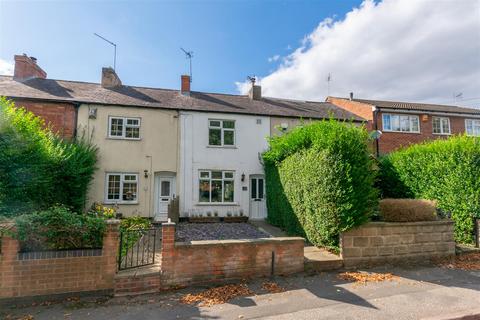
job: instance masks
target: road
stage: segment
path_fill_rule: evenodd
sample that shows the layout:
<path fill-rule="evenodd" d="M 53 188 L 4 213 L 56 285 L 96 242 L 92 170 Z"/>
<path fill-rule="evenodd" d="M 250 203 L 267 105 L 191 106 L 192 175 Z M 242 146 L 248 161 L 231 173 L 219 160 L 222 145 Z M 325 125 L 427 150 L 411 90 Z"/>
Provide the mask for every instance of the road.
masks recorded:
<path fill-rule="evenodd" d="M 11 306 L 3 306 L 0 312 L 0 316 L 16 319 L 31 315 L 35 320 L 40 319 L 163 319 L 299 319 L 419 319 L 437 316 L 443 316 L 447 318 L 449 314 L 457 314 L 480 313 L 480 271 L 471 271 L 453 270 L 434 267 L 412 267 L 407 269 L 396 268 L 387 270 L 400 277 L 393 280 L 375 283 L 360 284 L 338 279 L 338 272 L 324 273 L 312 276 L 301 275 L 293 277 L 273 279 L 286 291 L 273 294 L 266 292 L 261 287 L 264 280 L 257 280 L 248 283 L 249 288 L 257 294 L 247 297 L 236 298 L 225 304 L 208 307 L 202 307 L 182 304 L 178 301 L 184 294 L 201 291 L 202 288 L 188 289 L 136 297 L 106 298 L 90 297 L 66 300 L 61 302 L 41 305 Z M 372 270 L 379 272 L 387 272 L 386 268 Z"/>

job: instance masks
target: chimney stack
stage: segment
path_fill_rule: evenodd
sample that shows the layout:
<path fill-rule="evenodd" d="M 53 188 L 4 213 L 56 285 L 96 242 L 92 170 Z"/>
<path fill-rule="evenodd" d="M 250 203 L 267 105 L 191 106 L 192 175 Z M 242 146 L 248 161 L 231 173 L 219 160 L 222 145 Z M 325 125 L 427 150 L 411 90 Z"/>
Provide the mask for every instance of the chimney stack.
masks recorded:
<path fill-rule="evenodd" d="M 46 72 L 39 66 L 37 64 L 37 59 L 33 57 L 29 57 L 25 54 L 21 55 L 15 55 L 14 58 L 15 62 L 14 71 L 14 79 L 21 81 L 36 78 L 40 78 L 45 79 L 47 76 Z"/>
<path fill-rule="evenodd" d="M 190 95 L 190 91 L 191 79 L 189 75 L 181 75 L 181 94 L 184 95 L 188 96 Z"/>
<path fill-rule="evenodd" d="M 352 102 L 353 98 L 353 92 L 350 92 L 350 99 Z"/>
<path fill-rule="evenodd" d="M 120 79 L 113 68 L 109 67 L 106 67 L 102 68 L 102 73 L 101 86 L 105 88 L 113 88 L 118 87 L 122 85 L 122 83 Z"/>
<path fill-rule="evenodd" d="M 256 86 L 253 82 L 250 90 L 249 91 L 248 95 L 251 100 L 259 100 L 262 98 L 261 91 L 261 86 L 257 85 Z"/>

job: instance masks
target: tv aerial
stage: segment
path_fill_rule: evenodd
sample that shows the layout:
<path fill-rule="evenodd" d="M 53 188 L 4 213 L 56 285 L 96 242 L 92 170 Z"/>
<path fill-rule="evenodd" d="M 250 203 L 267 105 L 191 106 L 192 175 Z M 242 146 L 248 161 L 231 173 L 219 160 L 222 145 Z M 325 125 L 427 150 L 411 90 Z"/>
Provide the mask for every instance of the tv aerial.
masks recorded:
<path fill-rule="evenodd" d="M 96 33 L 93 34 L 98 37 L 108 43 L 114 47 L 114 58 L 113 69 L 116 70 L 116 51 L 117 45 L 111 41 L 100 35 Z"/>
<path fill-rule="evenodd" d="M 255 84 L 257 80 L 255 75 L 251 76 L 247 76 L 247 78 L 252 84 L 252 86 L 255 85 Z"/>
<path fill-rule="evenodd" d="M 188 51 L 181 47 L 180 49 L 185 53 L 186 59 L 189 59 L 190 78 L 190 82 L 192 82 L 193 78 L 192 71 L 192 65 L 193 51 Z"/>

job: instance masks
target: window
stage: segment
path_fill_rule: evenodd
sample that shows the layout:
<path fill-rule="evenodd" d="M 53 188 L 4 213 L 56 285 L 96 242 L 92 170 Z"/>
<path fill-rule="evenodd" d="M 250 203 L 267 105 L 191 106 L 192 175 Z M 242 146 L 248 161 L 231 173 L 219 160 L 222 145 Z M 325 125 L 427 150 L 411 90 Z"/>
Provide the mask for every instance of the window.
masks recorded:
<path fill-rule="evenodd" d="M 124 203 L 135 202 L 137 201 L 138 179 L 138 174 L 124 173 L 108 173 L 106 180 L 107 185 L 106 192 L 106 202 L 111 203 Z"/>
<path fill-rule="evenodd" d="M 235 121 L 231 120 L 209 120 L 209 146 L 235 146 Z"/>
<path fill-rule="evenodd" d="M 480 136 L 480 119 L 466 119 L 465 121 L 466 131 L 467 135 L 474 136 Z"/>
<path fill-rule="evenodd" d="M 199 202 L 208 203 L 234 203 L 234 172 L 230 171 L 200 171 L 199 176 Z"/>
<path fill-rule="evenodd" d="M 441 117 L 434 117 L 432 118 L 433 128 L 433 133 L 436 134 L 450 134 L 450 123 L 449 118 Z"/>
<path fill-rule="evenodd" d="M 262 178 L 251 178 L 251 199 L 255 200 L 256 201 L 263 200 L 264 198 L 264 179 Z"/>
<path fill-rule="evenodd" d="M 413 132 L 420 133 L 419 122 L 419 117 L 414 115 L 401 115 L 387 114 L 383 114 L 382 121 L 383 119 L 383 131 L 398 132 Z"/>
<path fill-rule="evenodd" d="M 113 138 L 132 139 L 139 139 L 140 137 L 139 132 L 140 134 L 140 118 L 111 117 L 109 117 L 109 137 Z"/>

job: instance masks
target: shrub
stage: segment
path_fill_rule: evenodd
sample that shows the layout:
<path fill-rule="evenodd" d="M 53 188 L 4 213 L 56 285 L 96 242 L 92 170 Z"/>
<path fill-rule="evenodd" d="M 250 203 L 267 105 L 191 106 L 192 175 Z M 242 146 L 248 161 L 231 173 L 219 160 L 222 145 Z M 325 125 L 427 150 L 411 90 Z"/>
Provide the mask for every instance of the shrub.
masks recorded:
<path fill-rule="evenodd" d="M 437 220 L 436 203 L 435 201 L 418 199 L 382 199 L 379 204 L 379 210 L 383 221 L 390 222 L 405 222 L 428 221 Z"/>
<path fill-rule="evenodd" d="M 313 244 L 336 248 L 338 244 L 340 232 L 365 223 L 376 209 L 378 198 L 378 194 L 373 185 L 375 177 L 372 158 L 370 157 L 368 145 L 368 134 L 365 128 L 332 120 L 315 122 L 303 127 L 298 127 L 283 136 L 270 138 L 270 149 L 263 155 L 266 177 L 268 216 L 269 222 L 284 229 L 289 233 L 304 236 Z"/>
<path fill-rule="evenodd" d="M 15 108 L 14 103 L 0 97 L 0 215 L 11 216 L 45 209 L 59 203 L 72 208 L 78 212 L 82 211 L 86 199 L 87 189 L 94 173 L 97 156 L 97 150 L 83 138 L 72 141 L 63 140 L 44 127 L 43 120 L 22 108 Z"/>
<path fill-rule="evenodd" d="M 104 219 L 89 215 L 75 213 L 63 206 L 55 206 L 47 210 L 22 215 L 15 218 L 16 230 L 16 234 L 21 244 L 21 251 L 51 250 L 87 248 L 98 248 L 102 247 L 103 236 L 106 229 L 106 225 Z"/>
<path fill-rule="evenodd" d="M 473 217 L 480 218 L 480 139 L 464 136 L 457 136 L 446 140 L 438 140 L 427 142 L 396 151 L 380 159 L 380 179 L 379 183 L 384 197 L 392 197 L 396 198 L 409 197 L 436 200 L 439 209 L 450 214 L 455 223 L 455 239 L 459 242 L 472 243 L 474 230 Z"/>

